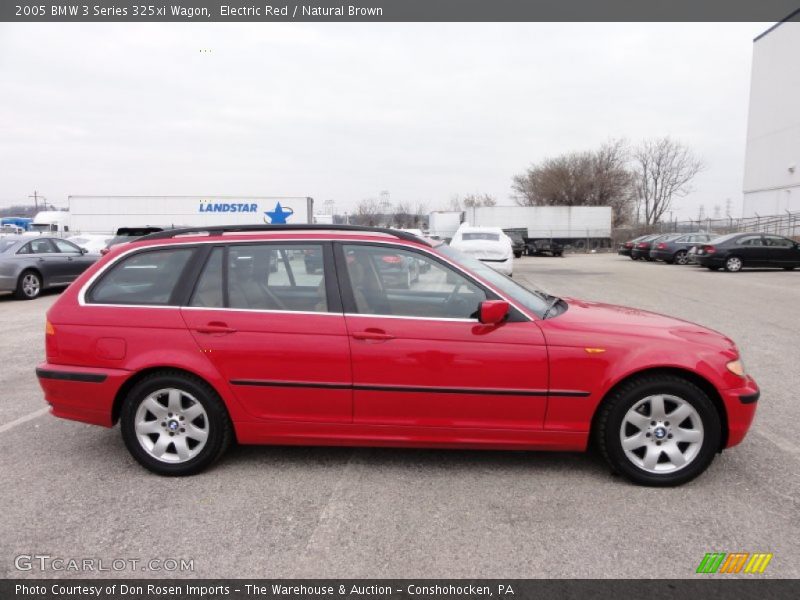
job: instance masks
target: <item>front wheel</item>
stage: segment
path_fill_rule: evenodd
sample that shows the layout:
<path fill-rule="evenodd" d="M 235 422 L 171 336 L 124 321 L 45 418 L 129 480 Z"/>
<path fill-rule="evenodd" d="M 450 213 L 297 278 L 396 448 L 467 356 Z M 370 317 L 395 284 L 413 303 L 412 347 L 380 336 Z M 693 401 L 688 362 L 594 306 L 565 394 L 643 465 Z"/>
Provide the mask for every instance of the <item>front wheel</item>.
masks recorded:
<path fill-rule="evenodd" d="M 720 418 L 712 402 L 702 390 L 687 380 L 673 375 L 654 375 L 638 378 L 624 384 L 608 398 L 598 417 L 595 434 L 602 453 L 612 469 L 637 484 L 655 486 L 676 486 L 690 481 L 707 469 L 720 447 L 721 433 Z"/>
<path fill-rule="evenodd" d="M 207 467 L 224 453 L 232 440 L 232 429 L 226 409 L 215 391 L 202 380 L 177 372 L 162 372 L 147 377 L 133 387 L 125 399 L 121 414 L 121 429 L 124 442 L 131 455 L 145 468 L 160 475 L 175 476 L 196 474 Z"/>

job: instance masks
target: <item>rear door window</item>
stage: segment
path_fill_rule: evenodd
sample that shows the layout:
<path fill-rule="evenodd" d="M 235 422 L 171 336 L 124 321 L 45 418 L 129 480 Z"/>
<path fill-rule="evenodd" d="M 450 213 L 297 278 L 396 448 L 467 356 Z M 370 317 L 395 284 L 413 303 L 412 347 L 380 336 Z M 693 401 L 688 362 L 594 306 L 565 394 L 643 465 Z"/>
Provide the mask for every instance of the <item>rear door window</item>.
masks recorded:
<path fill-rule="evenodd" d="M 56 252 L 55 248 L 49 239 L 38 239 L 30 242 L 21 248 L 18 252 L 18 254 L 47 254 Z"/>
<path fill-rule="evenodd" d="M 89 291 L 87 302 L 97 304 L 150 305 L 167 305 L 174 304 L 172 298 L 179 280 L 194 250 L 190 248 L 171 248 L 138 252 L 122 259 L 111 267 Z"/>
<path fill-rule="evenodd" d="M 308 312 L 328 312 L 326 277 L 323 261 L 324 249 L 322 244 L 309 244 L 271 243 L 267 244 L 246 244 L 229 246 L 226 264 L 228 304 L 230 308 Z"/>

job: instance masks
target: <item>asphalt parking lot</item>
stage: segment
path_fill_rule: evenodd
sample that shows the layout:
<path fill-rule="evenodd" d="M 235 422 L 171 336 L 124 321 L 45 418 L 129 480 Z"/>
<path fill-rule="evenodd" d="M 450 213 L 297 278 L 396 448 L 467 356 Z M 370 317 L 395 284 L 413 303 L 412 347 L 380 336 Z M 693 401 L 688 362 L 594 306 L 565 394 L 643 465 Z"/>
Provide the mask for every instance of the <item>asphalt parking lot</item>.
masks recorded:
<path fill-rule="evenodd" d="M 58 296 L 52 293 L 27 303 L 0 296 L 0 390 L 0 573 L 1 577 L 72 575 L 60 572 L 17 571 L 14 557 L 35 554 L 66 558 L 194 559 L 194 573 L 120 572 L 120 576 L 192 575 L 199 577 L 691 577 L 706 552 L 772 552 L 774 557 L 763 577 L 800 577 L 800 402 L 797 391 L 800 387 L 800 272 L 748 271 L 735 274 L 636 261 L 614 255 L 570 255 L 563 258 L 524 258 L 516 261 L 516 277 L 556 294 L 624 304 L 688 319 L 724 332 L 738 342 L 749 370 L 761 385 L 762 397 L 754 426 L 743 444 L 718 456 L 708 472 L 688 485 L 673 489 L 640 488 L 611 476 L 600 459 L 584 454 L 284 447 L 239 447 L 206 473 L 191 478 L 169 479 L 148 474 L 128 456 L 117 428 L 109 430 L 49 417 L 33 369 L 43 356 L 44 314 Z"/>

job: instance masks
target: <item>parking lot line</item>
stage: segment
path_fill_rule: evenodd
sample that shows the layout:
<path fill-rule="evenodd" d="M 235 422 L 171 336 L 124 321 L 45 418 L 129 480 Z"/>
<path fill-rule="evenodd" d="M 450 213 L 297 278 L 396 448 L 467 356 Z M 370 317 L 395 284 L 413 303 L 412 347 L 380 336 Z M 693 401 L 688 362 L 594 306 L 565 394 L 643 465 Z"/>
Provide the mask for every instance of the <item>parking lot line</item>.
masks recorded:
<path fill-rule="evenodd" d="M 47 406 L 38 410 L 18 418 L 10 422 L 0 426 L 0 434 L 10 430 L 19 425 L 23 424 L 49 412 L 50 408 L 51 407 Z"/>

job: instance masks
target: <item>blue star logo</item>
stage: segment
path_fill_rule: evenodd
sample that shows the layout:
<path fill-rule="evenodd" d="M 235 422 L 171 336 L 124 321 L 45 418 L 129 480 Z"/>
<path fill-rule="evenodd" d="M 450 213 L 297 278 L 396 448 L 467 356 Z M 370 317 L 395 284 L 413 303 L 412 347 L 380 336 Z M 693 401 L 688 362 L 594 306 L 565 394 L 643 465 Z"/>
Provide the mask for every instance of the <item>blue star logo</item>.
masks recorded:
<path fill-rule="evenodd" d="M 265 211 L 265 215 L 269 218 L 269 224 L 287 224 L 287 218 L 293 215 L 293 209 L 288 206 L 285 210 L 281 205 L 279 201 L 273 211 Z M 267 222 L 266 217 L 264 222 Z"/>

